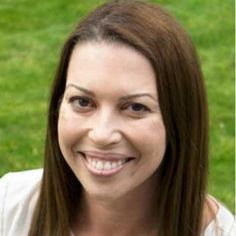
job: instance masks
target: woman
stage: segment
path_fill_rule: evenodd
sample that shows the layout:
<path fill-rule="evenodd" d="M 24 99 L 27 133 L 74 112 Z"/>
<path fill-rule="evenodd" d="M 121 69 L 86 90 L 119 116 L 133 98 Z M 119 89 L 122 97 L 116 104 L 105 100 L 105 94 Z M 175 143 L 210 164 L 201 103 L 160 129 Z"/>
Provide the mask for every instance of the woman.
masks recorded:
<path fill-rule="evenodd" d="M 235 235 L 234 219 L 230 212 L 214 199 L 206 194 L 206 189 L 208 162 L 208 121 L 206 97 L 201 71 L 195 50 L 186 33 L 172 17 L 158 6 L 151 4 L 133 1 L 113 1 L 98 8 L 81 22 L 65 43 L 56 75 L 53 83 L 49 110 L 44 169 L 6 175 L 1 181 L 1 235 L 48 235 L 97 235 L 156 235 L 160 236 L 215 235 Z"/>

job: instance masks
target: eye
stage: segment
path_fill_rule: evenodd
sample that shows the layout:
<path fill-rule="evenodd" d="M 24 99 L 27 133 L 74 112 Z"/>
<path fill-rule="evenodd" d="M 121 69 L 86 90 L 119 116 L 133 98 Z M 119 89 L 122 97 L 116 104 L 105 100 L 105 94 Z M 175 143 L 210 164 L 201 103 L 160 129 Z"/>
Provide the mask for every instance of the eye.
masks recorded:
<path fill-rule="evenodd" d="M 148 111 L 149 109 L 145 106 L 139 103 L 133 103 L 131 104 L 130 105 L 130 109 L 136 112 L 144 111 Z"/>
<path fill-rule="evenodd" d="M 128 103 L 130 104 L 126 104 L 122 109 L 123 110 L 128 110 L 126 111 L 131 112 L 135 114 L 139 114 L 142 113 L 140 114 L 147 112 L 151 111 L 150 110 L 148 107 L 140 103 Z"/>
<path fill-rule="evenodd" d="M 80 97 L 80 98 L 77 99 L 77 103 L 82 107 L 85 107 L 89 105 L 90 103 L 90 101 L 88 99 Z"/>
<path fill-rule="evenodd" d="M 73 109 L 77 111 L 83 112 L 91 110 L 95 106 L 93 102 L 92 102 L 90 98 L 78 96 L 74 96 L 74 97 L 69 98 L 69 102 L 72 106 Z"/>

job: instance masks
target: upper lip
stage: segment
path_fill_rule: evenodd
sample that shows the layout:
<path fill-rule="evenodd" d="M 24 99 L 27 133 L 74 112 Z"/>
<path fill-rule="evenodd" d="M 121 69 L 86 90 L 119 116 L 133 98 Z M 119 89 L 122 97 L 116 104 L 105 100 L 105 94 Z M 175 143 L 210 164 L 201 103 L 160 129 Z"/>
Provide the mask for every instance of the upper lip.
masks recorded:
<path fill-rule="evenodd" d="M 110 161 L 112 160 L 116 161 L 128 159 L 132 159 L 135 157 L 128 155 L 115 152 L 109 152 L 93 151 L 89 151 L 83 150 L 85 151 L 80 151 L 78 152 L 86 156 L 87 157 L 99 159 L 104 160 Z"/>

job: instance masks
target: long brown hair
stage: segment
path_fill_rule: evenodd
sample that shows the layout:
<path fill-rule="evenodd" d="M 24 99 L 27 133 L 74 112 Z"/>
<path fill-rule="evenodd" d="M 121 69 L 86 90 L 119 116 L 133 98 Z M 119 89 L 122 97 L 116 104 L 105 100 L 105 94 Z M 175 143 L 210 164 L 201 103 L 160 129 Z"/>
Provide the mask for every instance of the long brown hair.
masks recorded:
<path fill-rule="evenodd" d="M 160 106 L 167 135 L 167 147 L 164 159 L 159 169 L 160 177 L 158 188 L 161 192 L 156 200 L 158 216 L 157 224 L 159 236 L 192 236 L 200 235 L 203 212 L 203 206 L 205 199 L 206 184 L 208 165 L 208 112 L 202 75 L 195 49 L 186 33 L 173 17 L 157 5 L 138 1 L 112 1 L 99 7 L 84 19 L 80 23 L 69 37 L 64 46 L 52 88 L 48 117 L 48 123 L 45 152 L 45 163 L 40 195 L 35 210 L 29 236 L 53 235 L 64 236 L 69 235 L 70 226 L 78 208 L 82 187 L 70 168 L 65 161 L 61 153 L 58 142 L 57 126 L 60 101 L 64 92 L 68 65 L 72 51 L 75 45 L 90 41 L 102 41 L 129 45 L 143 54 L 151 63 L 156 74 L 157 88 Z"/>

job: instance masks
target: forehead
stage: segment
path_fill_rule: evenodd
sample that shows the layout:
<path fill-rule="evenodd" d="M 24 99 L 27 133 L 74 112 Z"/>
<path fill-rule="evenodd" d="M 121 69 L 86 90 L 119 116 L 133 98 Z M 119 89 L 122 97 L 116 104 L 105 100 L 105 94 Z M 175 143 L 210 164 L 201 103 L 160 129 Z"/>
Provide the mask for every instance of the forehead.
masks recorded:
<path fill-rule="evenodd" d="M 103 42 L 90 42 L 76 45 L 72 53 L 69 64 L 67 76 L 67 83 L 76 83 L 85 86 L 98 86 L 99 83 L 105 86 L 104 88 L 113 86 L 126 88 L 131 86 L 133 89 L 156 90 L 156 80 L 154 71 L 151 64 L 148 59 L 139 52 L 131 47 L 120 44 L 114 44 Z"/>

